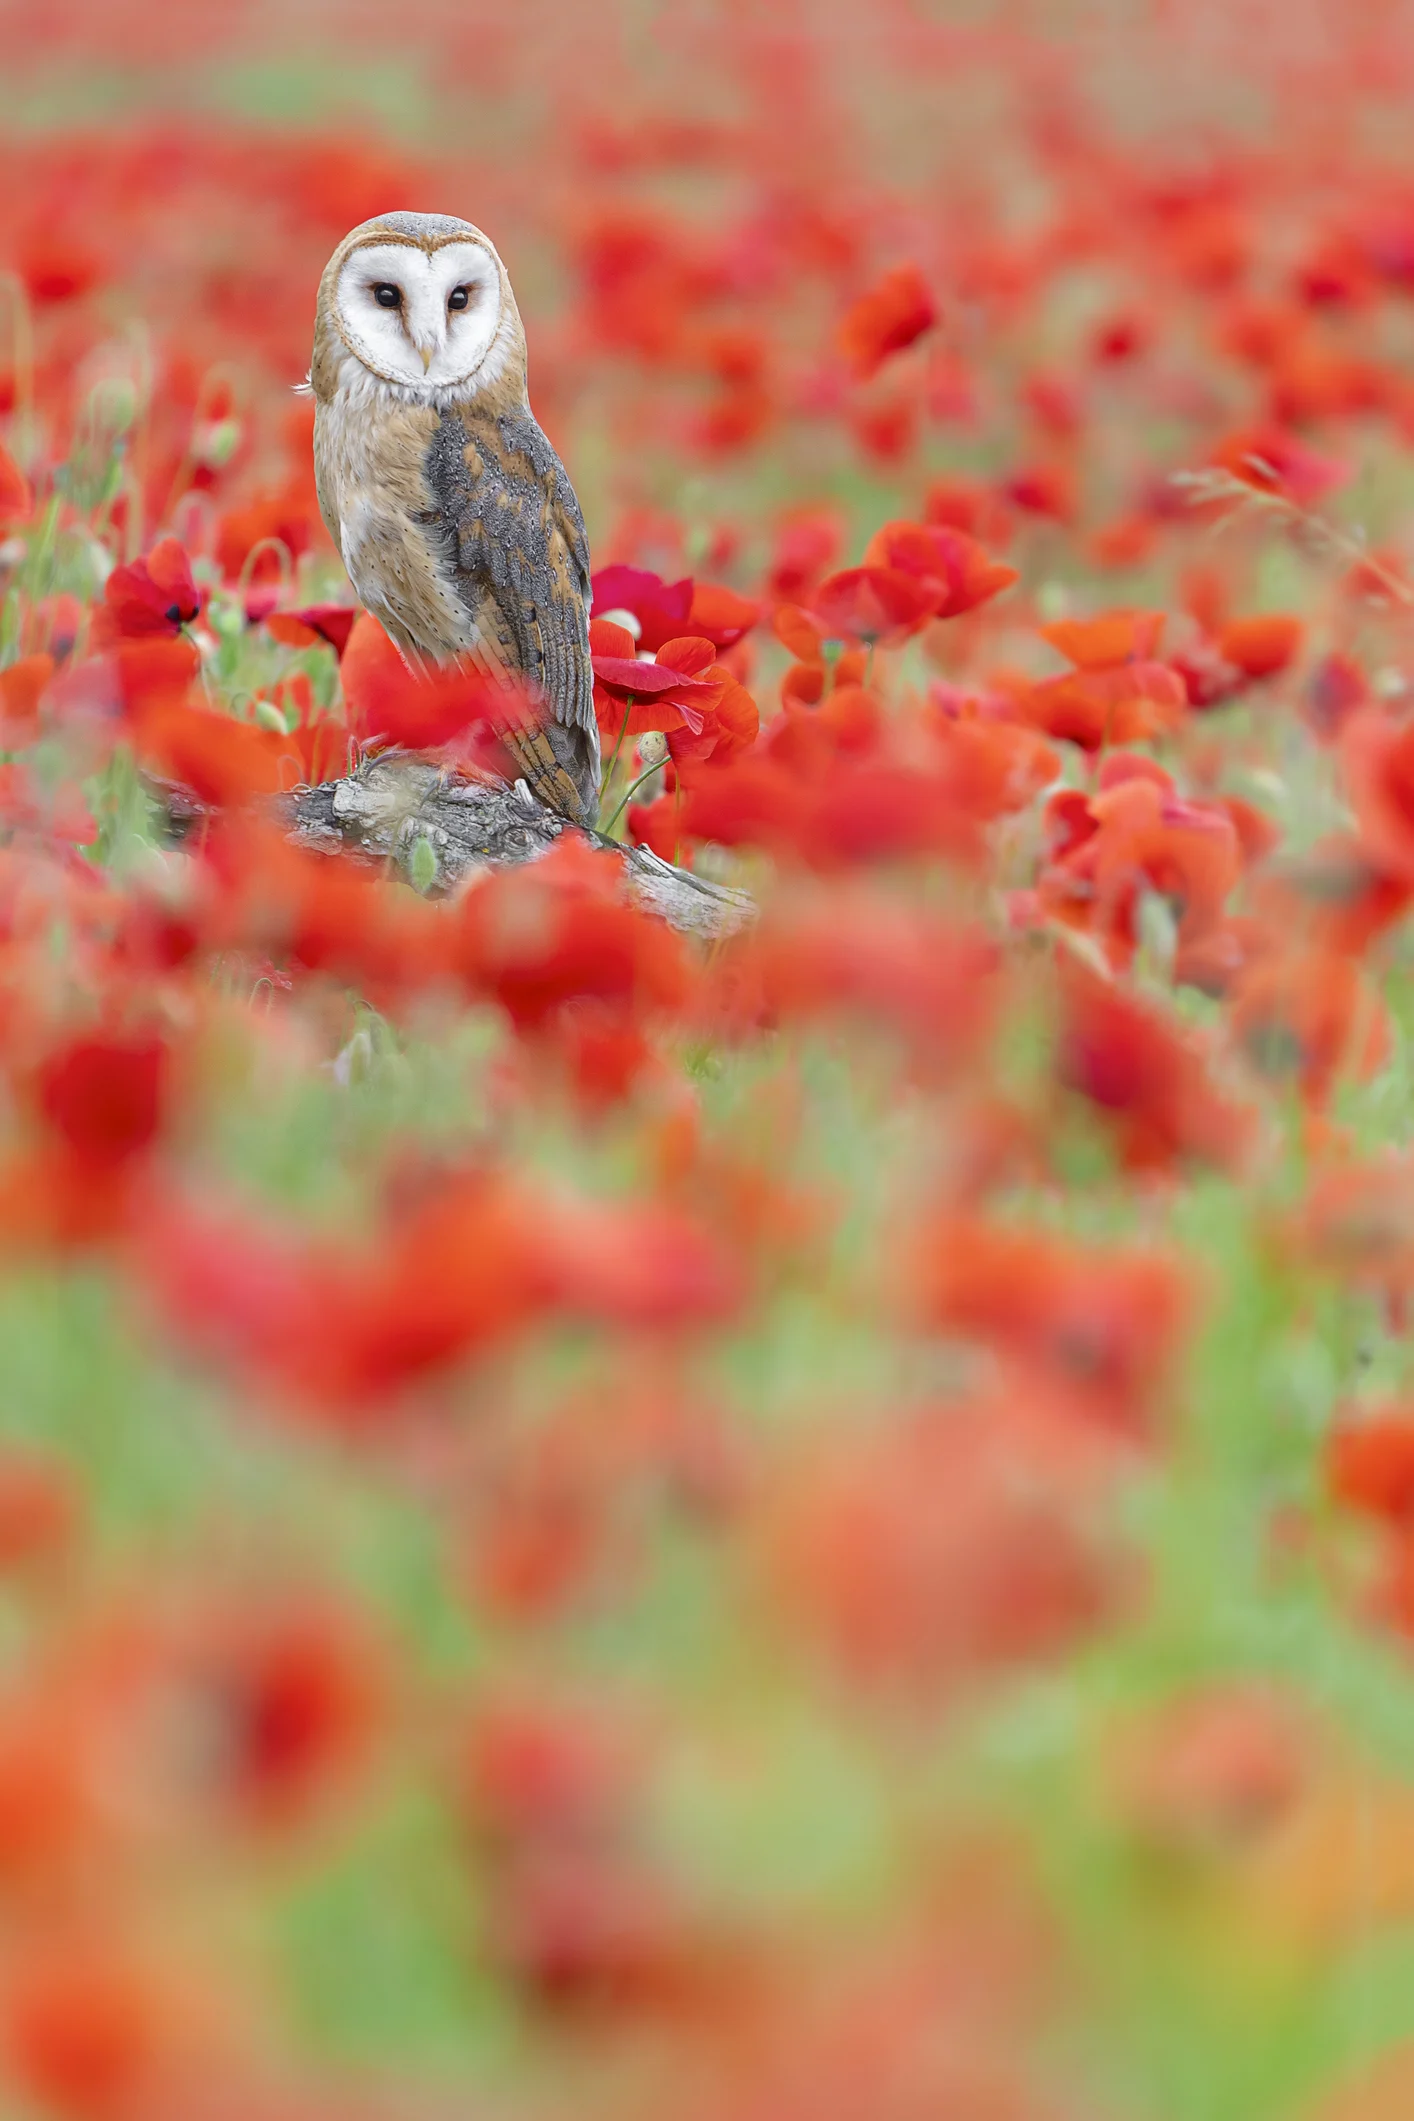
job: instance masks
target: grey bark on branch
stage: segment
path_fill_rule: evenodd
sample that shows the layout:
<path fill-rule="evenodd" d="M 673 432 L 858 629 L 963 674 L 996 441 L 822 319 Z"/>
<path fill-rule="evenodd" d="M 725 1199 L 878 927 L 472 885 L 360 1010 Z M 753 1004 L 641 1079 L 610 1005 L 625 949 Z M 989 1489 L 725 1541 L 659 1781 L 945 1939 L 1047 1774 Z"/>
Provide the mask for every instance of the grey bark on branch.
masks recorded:
<path fill-rule="evenodd" d="M 647 850 L 625 845 L 575 825 L 539 801 L 525 783 L 489 783 L 452 775 L 415 756 L 393 753 L 373 758 L 340 780 L 297 789 L 279 801 L 278 813 L 293 843 L 324 853 L 343 852 L 366 862 L 393 865 L 420 889 L 435 896 L 452 892 L 482 870 L 503 869 L 539 859 L 565 833 L 582 839 L 620 863 L 629 897 L 675 929 L 707 939 L 730 936 L 755 919 L 752 898 L 661 860 Z"/>

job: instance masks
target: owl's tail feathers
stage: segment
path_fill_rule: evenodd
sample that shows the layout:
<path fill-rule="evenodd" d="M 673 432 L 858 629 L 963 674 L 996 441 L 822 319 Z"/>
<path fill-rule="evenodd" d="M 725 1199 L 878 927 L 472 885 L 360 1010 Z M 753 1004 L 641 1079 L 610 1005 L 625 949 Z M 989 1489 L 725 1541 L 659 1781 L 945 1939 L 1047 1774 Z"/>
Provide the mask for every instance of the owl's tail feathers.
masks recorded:
<path fill-rule="evenodd" d="M 578 739 L 580 732 L 556 723 L 534 726 L 508 721 L 496 731 L 530 785 L 541 800 L 577 824 L 592 825 L 598 815 L 598 753 L 590 760 Z"/>

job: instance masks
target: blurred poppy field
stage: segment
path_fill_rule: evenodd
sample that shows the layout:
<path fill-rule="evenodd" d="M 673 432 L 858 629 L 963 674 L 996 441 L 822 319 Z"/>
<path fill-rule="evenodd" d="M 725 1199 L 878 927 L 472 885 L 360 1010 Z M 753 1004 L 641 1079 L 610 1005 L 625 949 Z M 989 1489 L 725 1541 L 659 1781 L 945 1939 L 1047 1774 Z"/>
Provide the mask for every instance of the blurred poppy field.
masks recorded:
<path fill-rule="evenodd" d="M 1402 0 L 775 0 L 424 2 L 406 22 L 365 0 L 11 0 L 0 15 L 0 2114 L 21 2121 L 648 2121 L 1407 2121 L 1414 2104 L 1414 10 Z M 293 846 L 279 798 L 397 745 L 463 764 L 485 741 L 461 681 L 415 682 L 353 596 L 317 513 L 305 377 L 320 268 L 354 223 L 401 206 L 466 216 L 499 245 L 527 320 L 533 404 L 579 488 L 592 544 L 605 830 L 751 895 L 756 918 L 709 946 L 629 903 L 617 859 L 578 840 L 449 892 L 426 836 L 393 874 Z"/>

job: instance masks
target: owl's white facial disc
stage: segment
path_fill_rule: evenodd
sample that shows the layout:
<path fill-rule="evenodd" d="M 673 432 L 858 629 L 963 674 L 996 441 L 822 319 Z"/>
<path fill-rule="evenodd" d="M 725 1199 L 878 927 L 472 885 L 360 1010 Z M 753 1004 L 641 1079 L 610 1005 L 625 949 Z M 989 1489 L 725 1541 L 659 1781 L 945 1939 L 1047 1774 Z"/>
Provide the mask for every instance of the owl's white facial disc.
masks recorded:
<path fill-rule="evenodd" d="M 374 241 L 353 250 L 341 268 L 335 298 L 340 325 L 352 350 L 374 373 L 399 384 L 430 389 L 469 382 L 483 366 L 497 341 L 504 317 L 498 260 L 478 242 L 458 240 L 445 243 L 430 254 L 413 244 Z"/>

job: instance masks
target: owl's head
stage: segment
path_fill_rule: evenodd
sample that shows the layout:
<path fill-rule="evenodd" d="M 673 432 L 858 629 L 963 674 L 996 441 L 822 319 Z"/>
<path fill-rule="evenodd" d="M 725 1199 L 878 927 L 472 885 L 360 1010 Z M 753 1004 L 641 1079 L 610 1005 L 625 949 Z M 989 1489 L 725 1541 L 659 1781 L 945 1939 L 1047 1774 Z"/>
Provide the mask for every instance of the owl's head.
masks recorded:
<path fill-rule="evenodd" d="M 511 367 L 524 371 L 524 337 L 508 276 L 493 243 L 472 224 L 449 216 L 394 211 L 363 223 L 345 238 L 326 267 L 319 291 L 317 339 L 329 325 L 349 354 L 373 375 L 415 397 L 434 400 L 450 389 L 478 390 L 494 383 Z"/>

